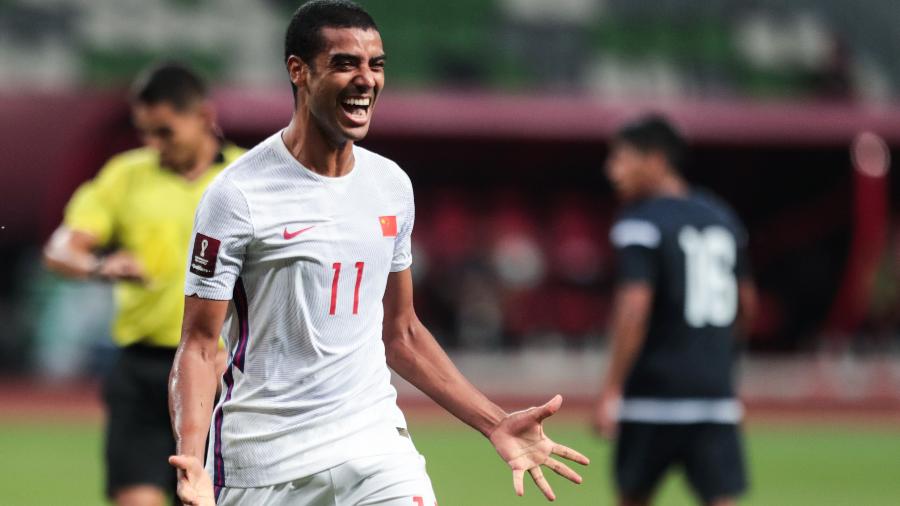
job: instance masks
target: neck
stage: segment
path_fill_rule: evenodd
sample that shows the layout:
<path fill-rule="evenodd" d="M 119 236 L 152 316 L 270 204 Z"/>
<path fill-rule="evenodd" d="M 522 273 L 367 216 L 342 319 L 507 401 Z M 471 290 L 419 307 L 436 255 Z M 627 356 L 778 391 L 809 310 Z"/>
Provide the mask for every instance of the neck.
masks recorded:
<path fill-rule="evenodd" d="M 687 195 L 689 188 L 686 182 L 682 178 L 677 175 L 670 173 L 663 177 L 651 193 L 654 196 L 682 197 Z"/>
<path fill-rule="evenodd" d="M 203 140 L 192 165 L 185 167 L 184 170 L 177 170 L 179 175 L 190 181 L 196 180 L 212 166 L 220 149 L 220 140 L 212 133 Z"/>
<path fill-rule="evenodd" d="M 350 141 L 337 145 L 330 141 L 308 114 L 302 116 L 298 109 L 282 136 L 283 141 L 291 154 L 305 167 L 323 176 L 330 177 L 340 177 L 346 175 L 352 170 L 354 162 L 352 148 L 354 144 Z"/>

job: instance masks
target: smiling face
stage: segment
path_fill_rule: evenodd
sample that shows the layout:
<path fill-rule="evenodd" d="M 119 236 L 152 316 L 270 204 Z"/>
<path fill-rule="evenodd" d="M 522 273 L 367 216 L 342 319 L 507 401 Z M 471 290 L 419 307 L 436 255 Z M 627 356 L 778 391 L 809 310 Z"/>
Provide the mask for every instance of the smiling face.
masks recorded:
<path fill-rule="evenodd" d="M 310 118 L 333 146 L 341 146 L 347 142 L 355 142 L 363 139 L 367 134 L 375 103 L 384 83 L 384 72 L 385 56 L 379 31 L 372 29 L 323 27 L 320 33 L 325 42 L 324 49 L 316 55 L 308 66 L 294 56 L 288 63 L 292 81 L 298 88 L 298 103 L 308 108 Z"/>

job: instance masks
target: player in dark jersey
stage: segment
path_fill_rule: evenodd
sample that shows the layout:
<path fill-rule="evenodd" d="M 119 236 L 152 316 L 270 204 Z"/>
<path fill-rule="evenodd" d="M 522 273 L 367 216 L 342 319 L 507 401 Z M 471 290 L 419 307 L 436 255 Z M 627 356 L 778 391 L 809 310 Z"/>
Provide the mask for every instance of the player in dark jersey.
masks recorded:
<path fill-rule="evenodd" d="M 743 410 L 735 395 L 734 373 L 738 334 L 742 333 L 755 310 L 755 292 L 747 268 L 747 235 L 734 213 L 715 196 L 689 187 L 678 171 L 683 159 L 684 141 L 664 118 L 650 115 L 625 126 L 615 136 L 607 165 L 608 178 L 626 205 L 609 234 L 617 254 L 619 274 L 611 330 L 611 358 L 594 418 L 595 429 L 606 437 L 616 437 L 615 476 L 621 506 L 649 505 L 656 486 L 668 469 L 679 465 L 704 505 L 730 506 L 747 486 L 739 425 Z"/>

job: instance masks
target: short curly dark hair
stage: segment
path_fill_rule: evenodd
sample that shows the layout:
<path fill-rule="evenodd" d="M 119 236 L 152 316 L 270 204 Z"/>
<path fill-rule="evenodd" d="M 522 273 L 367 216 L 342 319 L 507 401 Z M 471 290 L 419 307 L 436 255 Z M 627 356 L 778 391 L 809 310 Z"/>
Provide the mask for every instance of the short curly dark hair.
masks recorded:
<path fill-rule="evenodd" d="M 343 28 L 378 29 L 373 18 L 360 6 L 349 0 L 310 0 L 298 8 L 294 13 L 286 30 L 284 50 L 284 58 L 285 64 L 289 57 L 293 55 L 298 57 L 307 64 L 311 66 L 316 55 L 324 49 L 325 42 L 320 32 L 323 27 Z M 296 86 L 292 84 L 292 89 L 296 95 Z"/>

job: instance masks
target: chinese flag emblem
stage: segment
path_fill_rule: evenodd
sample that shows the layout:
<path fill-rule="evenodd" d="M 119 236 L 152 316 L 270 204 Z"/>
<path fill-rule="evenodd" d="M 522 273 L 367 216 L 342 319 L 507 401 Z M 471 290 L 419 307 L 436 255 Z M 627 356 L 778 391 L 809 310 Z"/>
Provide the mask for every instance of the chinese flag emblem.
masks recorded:
<path fill-rule="evenodd" d="M 386 237 L 397 237 L 397 225 L 396 216 L 380 216 L 379 219 L 383 236 Z"/>

